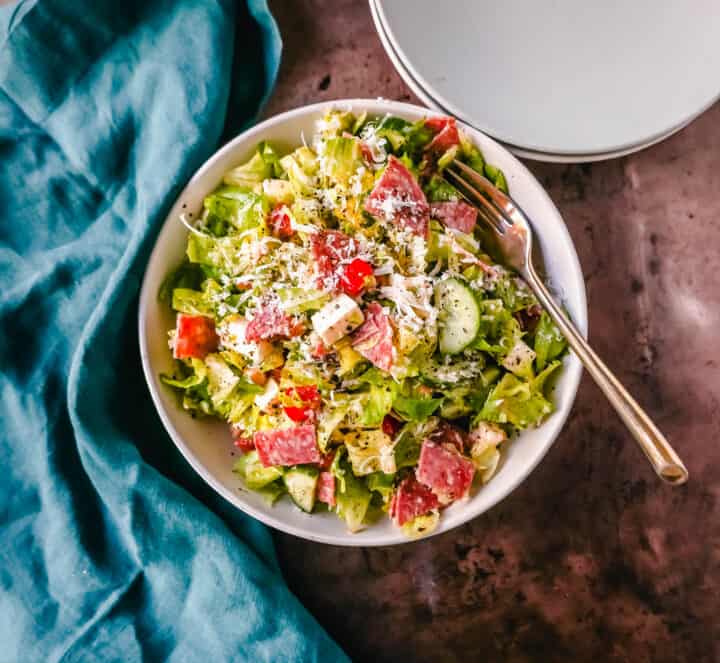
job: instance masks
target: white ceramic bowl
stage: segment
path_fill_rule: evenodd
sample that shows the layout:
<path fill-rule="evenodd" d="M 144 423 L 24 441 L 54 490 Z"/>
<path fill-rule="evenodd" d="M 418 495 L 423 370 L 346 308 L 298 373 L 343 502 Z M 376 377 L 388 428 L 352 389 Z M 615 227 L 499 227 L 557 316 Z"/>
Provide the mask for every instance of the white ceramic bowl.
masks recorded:
<path fill-rule="evenodd" d="M 421 107 L 391 101 L 357 99 L 311 105 L 276 116 L 257 125 L 236 138 L 213 155 L 191 179 L 173 206 L 160 233 L 150 259 L 142 286 L 139 311 L 139 331 L 142 365 L 153 400 L 167 431 L 188 462 L 217 492 L 246 513 L 279 530 L 314 541 L 337 545 L 368 546 L 404 543 L 408 539 L 387 519 L 355 534 L 348 533 L 343 522 L 333 513 L 306 515 L 284 498 L 271 507 L 258 495 L 245 489 L 241 480 L 231 471 L 235 457 L 227 425 L 220 422 L 193 419 L 180 407 L 175 393 L 159 381 L 159 373 L 172 371 L 172 359 L 167 343 L 167 333 L 174 325 L 174 315 L 156 296 L 165 275 L 182 261 L 188 232 L 178 219 L 180 211 L 198 213 L 204 198 L 216 188 L 226 171 L 249 158 L 260 140 L 268 140 L 281 149 L 292 149 L 301 143 L 301 134 L 310 137 L 314 132 L 315 122 L 332 106 L 367 112 L 370 116 L 390 114 L 414 121 L 433 113 Z M 502 146 L 478 131 L 464 125 L 465 130 L 481 149 L 489 162 L 503 169 L 513 196 L 532 218 L 550 282 L 581 330 L 586 332 L 587 316 L 584 283 L 577 255 L 568 232 L 554 204 L 528 170 Z M 573 403 L 581 374 L 581 366 L 573 354 L 566 356 L 563 370 L 554 390 L 555 411 L 541 427 L 523 433 L 509 445 L 500 468 L 491 481 L 468 500 L 453 505 L 443 511 L 436 533 L 445 532 L 485 512 L 506 496 L 525 479 L 546 453 L 560 432 Z"/>

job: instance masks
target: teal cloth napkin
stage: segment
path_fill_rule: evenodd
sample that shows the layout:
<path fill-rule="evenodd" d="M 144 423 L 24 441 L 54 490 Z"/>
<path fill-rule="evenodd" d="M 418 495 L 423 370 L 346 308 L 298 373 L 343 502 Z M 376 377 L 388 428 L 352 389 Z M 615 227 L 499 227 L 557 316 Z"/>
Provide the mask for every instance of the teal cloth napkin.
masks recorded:
<path fill-rule="evenodd" d="M 156 416 L 141 374 L 136 329 L 138 289 L 160 223 L 181 186 L 219 144 L 253 119 L 275 80 L 281 46 L 277 29 L 264 0 L 36 0 L 1 8 L 0 19 L 0 466 L 0 661 L 330 661 L 347 660 L 283 583 L 268 530 L 216 497 L 179 457 Z"/>

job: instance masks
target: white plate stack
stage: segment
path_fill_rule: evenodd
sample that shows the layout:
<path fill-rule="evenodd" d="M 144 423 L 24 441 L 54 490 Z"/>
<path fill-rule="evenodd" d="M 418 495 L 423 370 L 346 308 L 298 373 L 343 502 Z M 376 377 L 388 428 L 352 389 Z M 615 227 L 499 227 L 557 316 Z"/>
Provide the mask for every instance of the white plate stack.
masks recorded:
<path fill-rule="evenodd" d="M 716 0 L 605 0 L 598 2 L 515 0 L 369 0 L 375 25 L 386 51 L 410 89 L 431 108 L 455 116 L 498 140 L 519 156 L 545 161 L 568 162 L 596 161 L 616 157 L 648 147 L 680 130 L 720 98 L 720 2 Z"/>

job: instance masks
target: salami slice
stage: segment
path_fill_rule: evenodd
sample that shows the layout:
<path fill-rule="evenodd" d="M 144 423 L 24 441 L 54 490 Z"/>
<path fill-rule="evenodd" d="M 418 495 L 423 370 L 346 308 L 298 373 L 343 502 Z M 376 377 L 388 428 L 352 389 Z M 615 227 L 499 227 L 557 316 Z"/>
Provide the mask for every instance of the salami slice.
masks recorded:
<path fill-rule="evenodd" d="M 335 478 L 332 472 L 324 471 L 319 474 L 317 488 L 317 497 L 318 501 L 326 503 L 330 506 L 336 506 L 335 489 Z"/>
<path fill-rule="evenodd" d="M 442 419 L 437 427 L 429 436 L 430 440 L 439 444 L 449 444 L 455 447 L 461 454 L 464 450 L 466 445 L 466 435 L 462 430 Z"/>
<path fill-rule="evenodd" d="M 214 321 L 210 318 L 205 316 L 193 316 L 180 313 L 177 317 L 173 354 L 176 359 L 195 358 L 203 358 L 209 353 L 218 349 L 219 339 L 216 333 Z"/>
<path fill-rule="evenodd" d="M 426 514 L 434 509 L 438 508 L 440 504 L 438 498 L 432 490 L 417 480 L 414 474 L 405 478 L 400 484 L 393 495 L 390 506 L 390 515 L 397 525 L 401 526 L 418 516 Z"/>
<path fill-rule="evenodd" d="M 425 125 L 438 131 L 425 150 L 433 156 L 440 156 L 452 147 L 459 144 L 460 140 L 459 135 L 454 118 L 434 118 L 431 120 L 427 120 Z"/>
<path fill-rule="evenodd" d="M 455 122 L 454 118 L 446 116 L 442 116 L 440 117 L 430 117 L 425 120 L 425 126 L 431 130 L 436 134 L 440 132 L 450 123 Z"/>
<path fill-rule="evenodd" d="M 297 322 L 293 317 L 283 312 L 272 302 L 264 302 L 255 312 L 253 317 L 248 323 L 245 332 L 245 340 L 250 342 L 269 341 L 284 338 L 291 338 L 303 332 L 302 324 Z"/>
<path fill-rule="evenodd" d="M 476 224 L 477 216 L 477 210 L 470 204 L 460 201 L 450 201 L 446 202 L 431 203 L 431 217 L 442 221 L 446 227 L 457 230 L 466 234 L 472 234 Z"/>
<path fill-rule="evenodd" d="M 310 238 L 310 246 L 314 261 L 315 271 L 318 287 L 324 290 L 337 290 L 339 285 L 339 265 L 352 259 L 357 253 L 358 247 L 353 239 L 341 231 L 325 230 L 314 234 Z"/>
<path fill-rule="evenodd" d="M 441 503 L 447 504 L 468 495 L 473 478 L 475 469 L 472 461 L 462 456 L 452 444 L 440 444 L 427 438 L 422 446 L 417 473 L 418 480 L 430 488 L 437 496 Z"/>
<path fill-rule="evenodd" d="M 288 466 L 300 464 L 315 463 L 321 462 L 321 456 L 316 443 L 315 429 L 313 425 L 302 425 L 296 427 L 277 430 L 259 431 L 254 434 L 254 442 L 261 463 L 265 466 Z"/>
<path fill-rule="evenodd" d="M 392 368 L 394 356 L 393 331 L 389 318 L 377 302 L 372 302 L 365 309 L 365 321 L 352 336 L 352 346 L 362 356 L 384 371 L 388 371 Z"/>
<path fill-rule="evenodd" d="M 429 206 L 422 190 L 412 173 L 395 157 L 391 155 L 386 168 L 365 202 L 365 210 L 371 214 L 384 220 L 396 223 L 408 228 L 414 233 L 423 237 L 427 237 L 429 224 Z"/>

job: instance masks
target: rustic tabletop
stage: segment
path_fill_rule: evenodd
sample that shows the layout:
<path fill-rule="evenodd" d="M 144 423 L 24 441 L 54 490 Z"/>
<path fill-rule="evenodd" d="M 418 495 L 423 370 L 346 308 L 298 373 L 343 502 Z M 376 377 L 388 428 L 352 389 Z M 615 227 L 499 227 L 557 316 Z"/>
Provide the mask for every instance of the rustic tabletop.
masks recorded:
<path fill-rule="evenodd" d="M 561 211 L 576 244 L 587 283 L 591 342 L 664 430 L 685 460 L 692 479 L 683 488 L 670 488 L 658 482 L 639 451 L 596 387 L 585 376 L 567 426 L 541 465 L 513 494 L 489 513 L 460 528 L 434 538 L 397 547 L 352 549 L 319 545 L 281 534 L 275 536 L 289 586 L 355 661 L 695 661 L 720 661 L 720 342 L 720 104 L 670 139 L 635 155 L 601 163 L 569 166 L 527 162 Z M 373 28 L 367 3 L 360 0 L 277 0 L 270 4 L 279 22 L 285 45 L 280 81 L 266 111 L 267 116 L 312 102 L 348 97 L 379 97 L 416 102 L 390 63 Z"/>

